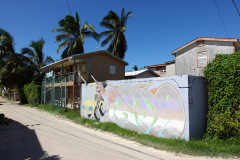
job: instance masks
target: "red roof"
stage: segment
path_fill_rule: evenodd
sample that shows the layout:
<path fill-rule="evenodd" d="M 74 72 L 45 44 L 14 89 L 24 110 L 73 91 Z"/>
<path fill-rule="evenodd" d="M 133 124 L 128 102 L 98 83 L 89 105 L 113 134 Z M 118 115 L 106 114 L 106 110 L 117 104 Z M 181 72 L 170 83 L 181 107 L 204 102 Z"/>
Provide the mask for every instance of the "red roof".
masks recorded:
<path fill-rule="evenodd" d="M 223 41 L 234 42 L 238 42 L 239 40 L 240 39 L 232 38 L 217 38 L 203 37 L 199 37 L 195 39 L 186 44 L 179 48 L 171 52 L 172 56 L 173 55 L 177 54 L 175 53 L 190 45 L 198 41 L 208 40 L 211 41 Z"/>
<path fill-rule="evenodd" d="M 144 67 L 148 68 L 153 68 L 161 66 L 166 66 L 166 64 L 164 62 L 163 64 L 159 64 L 147 66 Z"/>

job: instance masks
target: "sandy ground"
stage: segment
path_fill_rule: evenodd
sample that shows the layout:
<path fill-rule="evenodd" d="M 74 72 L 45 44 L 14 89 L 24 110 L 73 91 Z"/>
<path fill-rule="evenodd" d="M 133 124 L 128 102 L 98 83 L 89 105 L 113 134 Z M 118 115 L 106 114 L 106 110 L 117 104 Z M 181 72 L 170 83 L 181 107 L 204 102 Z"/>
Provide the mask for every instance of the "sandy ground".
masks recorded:
<path fill-rule="evenodd" d="M 153 160 L 172 160 L 176 159 L 181 160 L 189 160 L 220 159 L 222 158 L 200 157 L 196 157 L 158 150 L 138 144 L 138 143 L 130 141 L 109 133 L 96 130 L 85 127 L 60 117 L 52 115 L 49 113 L 32 108 L 24 106 L 17 105 L 17 103 L 10 102 L 0 98 L 0 113 L 4 113 L 6 117 L 10 118 L 14 120 L 12 124 L 8 126 L 0 126 L 0 159 L 20 160 L 23 159 L 44 159 L 55 160 L 59 159 L 74 160 L 80 159 L 83 160 L 87 159 L 108 160 L 122 160 L 126 159 Z"/>

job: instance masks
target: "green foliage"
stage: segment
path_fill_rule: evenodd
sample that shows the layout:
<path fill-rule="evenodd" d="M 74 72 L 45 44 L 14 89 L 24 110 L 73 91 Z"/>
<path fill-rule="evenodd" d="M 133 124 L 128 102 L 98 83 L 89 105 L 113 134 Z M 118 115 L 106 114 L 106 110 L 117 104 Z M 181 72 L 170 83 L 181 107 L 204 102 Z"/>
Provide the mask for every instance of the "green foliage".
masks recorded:
<path fill-rule="evenodd" d="M 40 85 L 36 85 L 35 82 L 31 82 L 31 83 L 24 85 L 24 92 L 26 96 L 28 102 L 32 104 L 38 102 L 39 102 L 40 98 L 41 91 L 41 87 Z"/>
<path fill-rule="evenodd" d="M 86 37 L 91 37 L 98 41 L 99 40 L 99 36 L 98 33 L 95 32 L 95 29 L 93 25 L 86 22 L 81 27 L 81 23 L 80 18 L 77 12 L 76 13 L 75 17 L 74 17 L 70 15 L 66 15 L 64 19 L 62 19 L 58 22 L 59 28 L 53 29 L 52 32 L 59 32 L 60 34 L 56 36 L 55 41 L 56 42 L 62 42 L 59 46 L 59 47 L 57 51 L 58 54 L 61 49 L 65 48 L 61 55 L 62 58 L 65 58 L 70 56 L 76 54 L 84 53 L 84 49 L 83 45 Z"/>
<path fill-rule="evenodd" d="M 134 13 L 130 12 L 125 13 L 125 9 L 123 8 L 120 17 L 118 14 L 111 10 L 112 11 L 109 11 L 107 15 L 103 17 L 102 21 L 100 22 L 100 26 L 104 27 L 105 28 L 109 30 L 105 31 L 104 31 L 100 33 L 100 37 L 108 36 L 101 42 L 101 45 L 102 47 L 109 43 L 109 45 L 107 49 L 108 52 L 122 59 L 125 57 L 125 52 L 126 52 L 128 47 L 127 44 L 126 38 L 124 34 L 124 33 L 127 29 L 126 25 L 127 21 L 133 14 Z"/>
<path fill-rule="evenodd" d="M 27 99 L 24 93 L 24 90 L 22 86 L 20 89 L 19 87 L 19 94 L 20 104 L 26 104 L 27 103 Z"/>
<path fill-rule="evenodd" d="M 240 51 L 232 54 L 222 55 L 217 55 L 215 59 L 205 68 L 204 73 L 207 85 L 208 95 L 208 105 L 209 109 L 207 117 L 208 118 L 207 133 L 208 136 L 217 138 L 218 139 L 227 139 L 231 138 L 236 140 L 240 143 L 240 100 Z"/>
<path fill-rule="evenodd" d="M 34 41 L 32 40 L 29 46 L 29 48 L 27 47 L 21 49 L 21 54 L 27 55 L 34 63 L 33 62 L 32 68 L 33 68 L 35 73 L 33 79 L 36 83 L 37 84 L 41 84 L 42 81 L 44 76 L 44 71 L 43 73 L 42 67 L 48 65 L 50 63 L 54 62 L 54 60 L 49 56 L 45 56 L 43 49 L 45 42 L 43 38 L 40 39 L 36 41 Z"/>
<path fill-rule="evenodd" d="M 5 97 L 7 96 L 7 91 L 6 93 L 3 89 L 2 92 L 2 96 Z"/>

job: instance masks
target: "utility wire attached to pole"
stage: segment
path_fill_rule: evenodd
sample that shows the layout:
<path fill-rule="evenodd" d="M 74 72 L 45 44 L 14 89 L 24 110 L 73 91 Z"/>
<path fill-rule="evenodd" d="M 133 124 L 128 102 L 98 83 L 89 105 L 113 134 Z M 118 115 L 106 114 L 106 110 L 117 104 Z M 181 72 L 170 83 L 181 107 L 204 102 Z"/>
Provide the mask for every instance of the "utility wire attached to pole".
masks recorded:
<path fill-rule="evenodd" d="M 71 16 L 72 16 L 72 15 L 68 1 L 69 0 L 66 0 L 67 5 Z"/>
<path fill-rule="evenodd" d="M 228 33 L 224 24 L 220 11 L 218 7 L 217 1 L 215 0 L 215 2 L 219 15 L 224 29 L 228 38 L 229 38 Z"/>
<path fill-rule="evenodd" d="M 240 14 L 235 2 L 233 1 L 235 0 L 232 0 L 233 4 L 234 4 L 237 11 L 240 17 Z"/>

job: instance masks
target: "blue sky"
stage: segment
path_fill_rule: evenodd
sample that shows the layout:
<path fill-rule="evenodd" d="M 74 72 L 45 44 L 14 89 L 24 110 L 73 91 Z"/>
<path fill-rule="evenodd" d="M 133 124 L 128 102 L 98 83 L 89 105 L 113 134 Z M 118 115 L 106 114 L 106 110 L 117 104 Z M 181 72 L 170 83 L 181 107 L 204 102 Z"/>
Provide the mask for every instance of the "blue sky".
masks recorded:
<path fill-rule="evenodd" d="M 122 8 L 125 7 L 125 11 L 132 11 L 133 15 L 129 20 L 127 24 L 127 30 L 125 33 L 128 44 L 128 49 L 124 60 L 130 64 L 125 70 L 130 70 L 135 65 L 140 67 L 149 65 L 158 64 L 175 59 L 170 53 L 174 50 L 188 42 L 198 37 L 208 37 L 239 38 L 240 34 L 239 30 L 240 24 L 240 18 L 231 0 L 217 0 L 218 5 L 228 34 L 227 36 L 218 13 L 214 0 L 148 0 L 121 0 L 117 1 L 113 0 L 90 0 L 86 1 L 72 0 L 68 0 L 73 16 L 77 10 L 83 24 L 86 21 L 94 25 L 97 32 L 106 30 L 99 26 L 100 20 L 107 14 L 110 9 L 120 14 Z M 59 43 L 54 43 L 56 33 L 51 33 L 52 29 L 57 28 L 59 20 L 64 18 L 69 12 L 66 1 L 67 0 L 3 0 L 0 6 L 0 27 L 8 31 L 14 36 L 16 45 L 16 52 L 20 52 L 20 49 L 29 45 L 31 40 L 37 40 L 43 36 L 46 42 L 44 49 L 45 54 L 52 56 L 55 60 L 60 59 L 60 54 L 56 53 Z M 84 45 L 85 52 L 95 51 L 98 46 L 100 51 L 101 49 L 106 49 L 106 47 L 101 48 L 101 44 L 92 39 L 87 38 Z M 235 0 L 236 3 L 240 10 L 240 0 Z"/>

